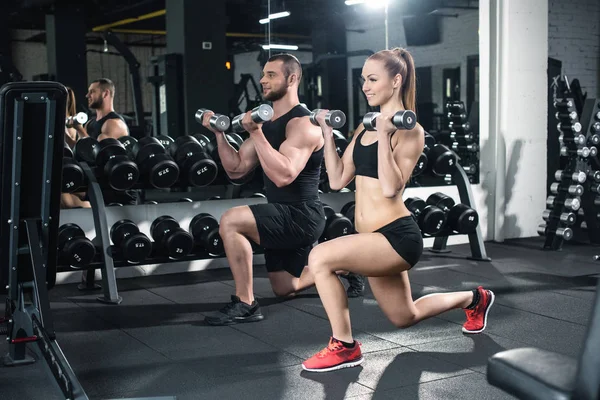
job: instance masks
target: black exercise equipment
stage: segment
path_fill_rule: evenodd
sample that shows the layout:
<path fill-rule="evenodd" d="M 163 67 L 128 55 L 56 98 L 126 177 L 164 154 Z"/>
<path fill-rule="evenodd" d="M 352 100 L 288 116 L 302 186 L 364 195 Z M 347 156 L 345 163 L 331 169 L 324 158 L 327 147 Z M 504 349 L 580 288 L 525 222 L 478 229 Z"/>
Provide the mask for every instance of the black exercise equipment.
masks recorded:
<path fill-rule="evenodd" d="M 200 144 L 196 138 L 186 135 L 177 138 L 171 147 L 171 154 L 179 166 L 180 174 L 185 182 L 191 186 L 200 187 L 210 185 L 216 179 L 218 172 L 218 168 L 217 164 L 207 152 L 205 148 Z"/>
<path fill-rule="evenodd" d="M 82 167 L 73 159 L 73 153 L 66 143 L 63 152 L 62 179 L 62 186 L 61 191 L 64 193 L 72 193 L 85 184 L 85 177 Z"/>
<path fill-rule="evenodd" d="M 170 151 L 170 147 L 174 144 L 175 140 L 169 136 L 165 135 L 158 135 L 160 136 L 156 136 L 156 138 L 163 146 L 167 152 L 168 154 Z"/>
<path fill-rule="evenodd" d="M 351 222 L 354 227 L 355 225 L 355 201 L 350 201 L 343 206 L 340 211 L 342 215 L 346 216 Z"/>
<path fill-rule="evenodd" d="M 326 221 L 325 229 L 320 238 L 319 241 L 322 242 L 353 233 L 354 229 L 351 220 L 344 215 L 340 213 L 336 213 L 334 209 L 328 205 L 324 205 L 324 209 L 325 213 Z"/>
<path fill-rule="evenodd" d="M 444 145 L 438 143 L 431 148 L 425 148 L 424 151 L 427 157 L 428 168 L 434 175 L 441 176 L 449 175 L 453 174 L 456 169 L 458 162 L 458 157 L 454 152 Z"/>
<path fill-rule="evenodd" d="M 110 234 L 111 240 L 114 244 L 121 252 L 125 260 L 131 263 L 138 263 L 144 261 L 150 255 L 152 248 L 152 244 L 149 238 L 144 234 L 140 232 L 138 227 L 132 220 L 124 219 L 117 222 L 111 227 Z"/>
<path fill-rule="evenodd" d="M 421 230 L 424 233 L 434 236 L 442 231 L 446 222 L 446 214 L 439 208 L 433 205 L 428 205 L 423 199 L 416 197 L 411 198 L 407 198 L 404 203 L 408 210 L 414 215 Z"/>
<path fill-rule="evenodd" d="M 429 196 L 427 200 L 427 204 L 435 206 L 439 208 L 446 213 L 446 226 L 459 233 L 464 234 L 474 233 L 479 221 L 478 213 L 472 208 L 464 204 L 456 204 L 452 198 L 440 192 L 436 192 Z"/>
<path fill-rule="evenodd" d="M 571 174 L 570 177 L 572 181 L 581 184 L 585 183 L 587 176 L 585 172 L 581 171 L 576 171 Z M 563 174 L 563 170 L 557 170 L 555 173 L 555 180 L 560 181 L 564 178 Z"/>
<path fill-rule="evenodd" d="M 62 262 L 76 269 L 87 267 L 92 261 L 96 253 L 95 247 L 91 241 L 85 236 L 84 232 L 78 225 L 71 223 L 60 226 L 58 236 L 58 242 L 59 256 Z"/>
<path fill-rule="evenodd" d="M 107 138 L 98 142 L 93 148 L 94 157 L 96 166 L 100 168 L 107 179 L 109 184 L 113 189 L 121 191 L 132 188 L 139 181 L 139 170 L 137 166 L 128 156 L 127 151 L 121 142 L 116 139 L 111 138 Z M 86 140 L 89 138 L 79 139 Z"/>
<path fill-rule="evenodd" d="M 600 360 L 600 281 L 597 286 L 587 329 L 577 358 L 558 353 L 531 347 L 506 350 L 497 353 L 488 359 L 487 366 L 487 379 L 489 383 L 520 399 L 543 400 L 555 399 L 592 400 L 600 398 L 600 376 L 599 372 Z"/>
<path fill-rule="evenodd" d="M 558 217 L 559 220 L 563 223 L 567 225 L 571 225 L 575 224 L 577 217 L 575 213 L 571 212 L 564 212 L 566 213 L 561 213 Z M 555 218 L 552 214 L 552 210 L 544 210 L 542 213 L 542 218 L 546 221 L 548 221 Z M 580 211 L 582 211 L 581 208 Z"/>
<path fill-rule="evenodd" d="M 249 182 L 254 176 L 254 170 L 250 172 L 244 177 L 237 179 L 230 178 L 222 166 L 219 155 L 217 142 L 215 134 L 210 131 L 204 134 L 197 134 L 193 136 L 204 148 L 207 153 L 209 154 L 219 167 L 218 178 L 214 181 L 223 182 L 227 182 L 236 185 L 242 185 Z M 238 152 L 244 141 L 240 135 L 236 133 L 229 133 L 224 135 L 229 144 Z"/>
<path fill-rule="evenodd" d="M 139 168 L 145 182 L 147 182 L 152 186 L 159 189 L 172 187 L 179 178 L 180 171 L 176 162 L 167 154 L 164 146 L 154 137 L 144 137 L 132 145 L 131 153 Z"/>
<path fill-rule="evenodd" d="M 211 215 L 207 213 L 200 213 L 193 218 L 190 223 L 189 228 L 195 242 L 201 245 L 210 255 L 217 256 L 221 256 L 225 254 L 225 252 L 221 238 L 219 234 L 219 222 Z"/>
<path fill-rule="evenodd" d="M 190 234 L 180 227 L 179 224 L 173 217 L 164 215 L 159 217 L 152 222 L 150 230 L 151 234 L 156 246 L 157 251 L 165 253 L 170 259 L 179 259 L 188 255 L 193 248 L 194 240 Z"/>
<path fill-rule="evenodd" d="M 86 394 L 58 344 L 48 294 L 55 284 L 57 268 L 62 168 L 67 90 L 58 82 L 14 82 L 4 85 L 0 90 L 0 176 L 4 178 L 0 182 L 0 218 L 3 222 L 0 226 L 0 292 L 6 293 L 5 319 L 7 323 L 7 351 L 3 361 L 6 366 L 24 365 L 40 360 L 44 361 L 64 398 L 75 400 L 88 400 Z M 30 351 L 35 352 L 35 357 L 28 356 Z"/>

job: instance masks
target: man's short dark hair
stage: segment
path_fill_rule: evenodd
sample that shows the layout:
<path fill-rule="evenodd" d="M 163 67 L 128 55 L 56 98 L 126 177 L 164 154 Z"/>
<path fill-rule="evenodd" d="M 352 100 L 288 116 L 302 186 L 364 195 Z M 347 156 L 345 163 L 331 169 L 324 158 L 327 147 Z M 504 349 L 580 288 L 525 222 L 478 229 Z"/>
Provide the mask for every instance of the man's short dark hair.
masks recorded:
<path fill-rule="evenodd" d="M 296 74 L 298 77 L 298 81 L 300 81 L 302 77 L 302 69 L 301 64 L 297 57 L 291 54 L 287 53 L 281 53 L 271 56 L 268 60 L 268 62 L 276 61 L 279 60 L 283 62 L 283 69 L 286 81 L 291 74 Z"/>
<path fill-rule="evenodd" d="M 106 78 L 101 78 L 91 82 L 94 83 L 98 83 L 98 85 L 102 91 L 107 90 L 109 90 L 112 96 L 114 97 L 115 91 L 115 86 L 113 82 L 110 79 Z"/>

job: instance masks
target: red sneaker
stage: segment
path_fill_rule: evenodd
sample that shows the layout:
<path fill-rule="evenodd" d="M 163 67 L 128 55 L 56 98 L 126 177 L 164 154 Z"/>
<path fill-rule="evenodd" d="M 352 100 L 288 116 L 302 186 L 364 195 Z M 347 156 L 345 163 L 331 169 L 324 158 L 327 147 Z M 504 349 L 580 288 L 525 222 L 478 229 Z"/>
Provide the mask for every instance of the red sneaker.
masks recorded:
<path fill-rule="evenodd" d="M 462 331 L 465 333 L 473 334 L 482 332 L 486 327 L 488 314 L 491 307 L 494 302 L 495 296 L 491 290 L 485 290 L 481 285 L 476 289 L 479 291 L 480 297 L 479 302 L 474 309 L 465 309 L 467 320 L 463 325 Z"/>
<path fill-rule="evenodd" d="M 327 347 L 322 350 L 307 360 L 303 362 L 302 366 L 304 370 L 315 372 L 325 372 L 345 368 L 357 366 L 363 362 L 363 359 L 360 347 L 362 345 L 357 341 L 354 342 L 355 344 L 353 348 L 347 348 L 340 342 L 332 337 Z"/>

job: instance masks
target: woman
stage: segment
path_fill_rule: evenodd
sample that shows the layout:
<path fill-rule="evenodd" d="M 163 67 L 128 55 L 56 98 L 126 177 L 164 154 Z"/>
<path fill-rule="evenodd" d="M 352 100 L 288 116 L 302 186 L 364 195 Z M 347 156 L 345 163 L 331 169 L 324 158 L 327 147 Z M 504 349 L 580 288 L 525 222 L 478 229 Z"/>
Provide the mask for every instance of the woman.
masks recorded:
<path fill-rule="evenodd" d="M 391 117 L 399 110 L 415 110 L 415 70 L 412 57 L 406 50 L 397 48 L 392 50 L 383 50 L 369 57 L 362 68 L 363 90 L 370 106 L 380 106 L 381 113 L 376 120 L 376 131 L 367 131 L 360 125 L 341 159 L 336 152 L 331 128 L 324 121 L 325 110 L 317 116 L 325 138 L 325 161 L 330 184 L 333 190 L 343 188 L 356 176 L 355 224 L 358 234 L 341 237 L 318 245 L 310 253 L 308 267 L 315 279 L 315 283 L 332 328 L 332 335 L 328 346 L 303 363 L 303 369 L 310 371 L 321 372 L 359 365 L 363 360 L 359 343 L 353 339 L 347 300 L 343 287 L 335 272 L 342 269 L 367 276 L 374 296 L 385 315 L 397 327 L 407 327 L 451 309 L 464 308 L 467 316 L 463 329 L 464 333 L 479 333 L 485 329 L 488 311 L 494 300 L 494 293 L 479 287 L 472 291 L 432 294 L 413 301 L 407 271 L 418 262 L 424 247 L 420 229 L 402 199 L 403 190 L 424 147 L 424 130 L 419 124 L 412 130 L 397 130 L 391 122 Z"/>

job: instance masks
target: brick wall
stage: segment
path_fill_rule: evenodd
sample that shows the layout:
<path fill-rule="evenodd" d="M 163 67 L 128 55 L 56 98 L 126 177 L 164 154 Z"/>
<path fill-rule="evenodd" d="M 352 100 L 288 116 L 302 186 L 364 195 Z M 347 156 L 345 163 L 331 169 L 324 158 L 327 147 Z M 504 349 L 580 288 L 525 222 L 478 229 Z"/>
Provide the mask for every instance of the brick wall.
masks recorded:
<path fill-rule="evenodd" d="M 600 0 L 582 0 L 567 2 L 556 0 L 549 0 L 549 20 L 548 31 L 549 45 L 548 56 L 562 61 L 562 71 L 570 81 L 575 78 L 579 79 L 583 92 L 588 92 L 588 98 L 598 98 L 600 94 Z"/>

